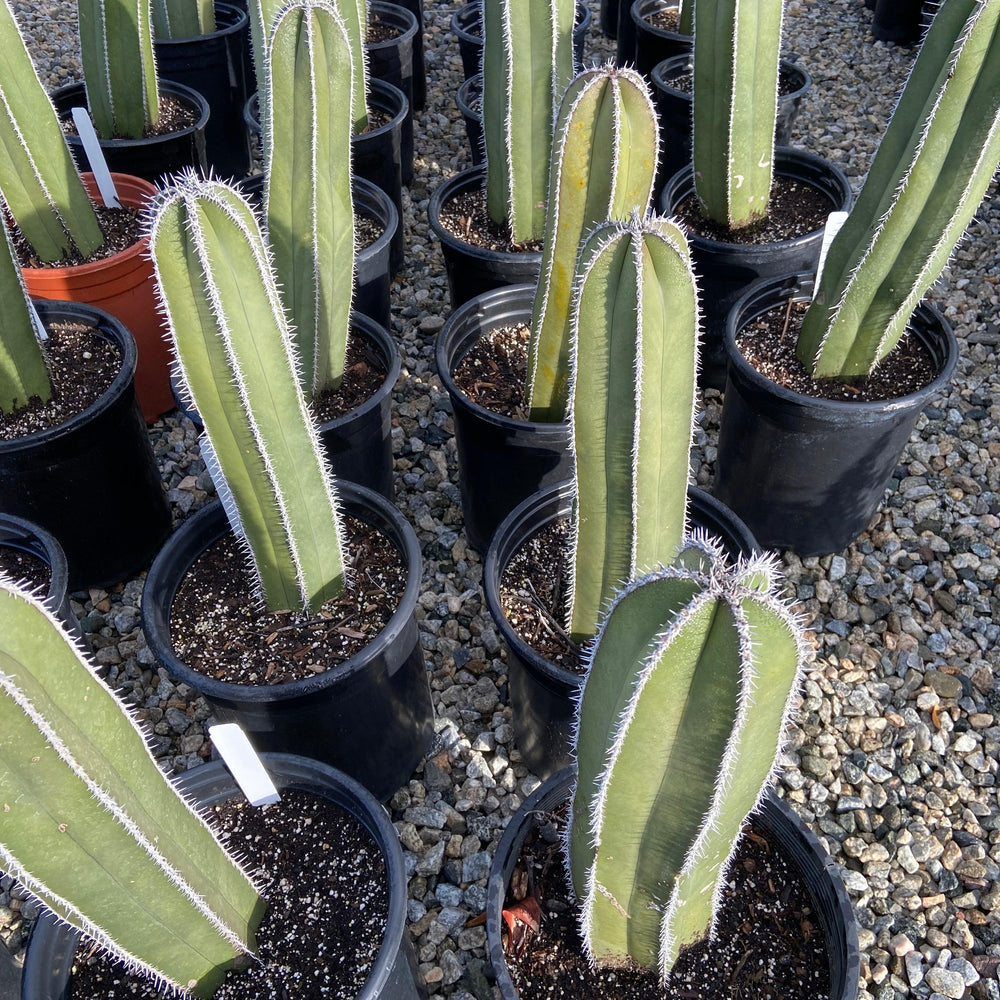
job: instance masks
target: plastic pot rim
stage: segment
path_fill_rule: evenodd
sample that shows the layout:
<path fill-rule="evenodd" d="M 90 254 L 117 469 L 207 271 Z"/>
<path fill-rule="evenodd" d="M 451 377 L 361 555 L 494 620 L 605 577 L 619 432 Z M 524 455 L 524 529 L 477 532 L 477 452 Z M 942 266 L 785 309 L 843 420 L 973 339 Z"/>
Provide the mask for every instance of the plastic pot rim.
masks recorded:
<path fill-rule="evenodd" d="M 367 52 L 379 51 L 395 47 L 402 43 L 415 37 L 419 26 L 416 16 L 413 12 L 398 4 L 381 0 L 371 0 L 368 6 L 368 10 L 388 16 L 386 23 L 399 30 L 399 34 L 379 42 L 371 43 L 366 42 L 364 47 Z M 400 22 L 405 22 L 404 28 Z M 395 19 L 396 24 L 390 19 Z"/>
<path fill-rule="evenodd" d="M 693 68 L 693 57 L 689 55 L 678 55 L 663 59 L 654 66 L 650 74 L 654 87 L 664 92 L 690 102 L 694 99 L 690 92 L 671 86 L 668 81 L 681 74 L 685 67 Z M 789 94 L 779 94 L 778 103 L 792 100 L 802 96 L 812 85 L 812 78 L 808 71 L 798 63 L 782 58 L 779 63 L 780 71 L 801 78 L 801 83 Z M 643 0 L 636 0 L 636 4 L 643 2 Z"/>
<path fill-rule="evenodd" d="M 12 514 L 0 512 L 0 548 L 8 548 L 27 553 L 46 563 L 51 573 L 45 597 L 51 601 L 61 600 L 68 590 L 68 565 L 62 546 L 51 532 L 39 525 L 25 518 Z M 21 537 L 12 537 L 15 532 Z M 31 545 L 33 539 L 38 545 Z"/>
<path fill-rule="evenodd" d="M 174 45 L 190 44 L 206 38 L 224 37 L 238 32 L 249 25 L 249 16 L 246 12 L 234 4 L 226 3 L 221 0 L 215 0 L 214 6 L 216 14 L 217 25 L 214 31 L 198 35 L 183 37 L 163 37 L 154 39 L 154 45 L 168 47 Z M 218 27 L 218 17 L 221 12 L 229 19 L 233 19 L 232 23 Z"/>

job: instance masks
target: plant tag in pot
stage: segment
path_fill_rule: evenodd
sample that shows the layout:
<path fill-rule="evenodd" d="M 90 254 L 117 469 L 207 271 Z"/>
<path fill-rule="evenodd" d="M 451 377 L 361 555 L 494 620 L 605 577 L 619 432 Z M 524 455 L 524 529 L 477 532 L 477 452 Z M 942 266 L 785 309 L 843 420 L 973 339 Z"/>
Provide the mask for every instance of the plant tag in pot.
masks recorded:
<path fill-rule="evenodd" d="M 214 746 L 251 804 L 257 806 L 280 802 L 280 795 L 242 728 L 236 722 L 212 726 L 208 732 Z"/>
<path fill-rule="evenodd" d="M 834 211 L 829 214 L 826 221 L 818 262 L 814 288 L 818 289 L 826 259 L 833 240 L 846 221 L 849 213 L 845 211 Z"/>
<path fill-rule="evenodd" d="M 72 117 L 96 181 L 104 206 L 110 208 L 122 208 L 115 185 L 108 167 L 95 130 L 87 110 L 81 106 L 71 108 Z"/>

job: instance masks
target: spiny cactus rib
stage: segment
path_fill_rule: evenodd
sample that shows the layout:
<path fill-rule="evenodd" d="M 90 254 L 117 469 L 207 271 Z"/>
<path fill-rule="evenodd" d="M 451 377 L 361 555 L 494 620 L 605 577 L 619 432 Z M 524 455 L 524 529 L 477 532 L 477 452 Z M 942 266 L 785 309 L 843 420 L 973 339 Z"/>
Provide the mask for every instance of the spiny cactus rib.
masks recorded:
<path fill-rule="evenodd" d="M 616 964 L 628 957 L 667 976 L 678 948 L 708 934 L 728 862 L 746 816 L 755 808 L 770 779 L 796 684 L 802 652 L 795 619 L 769 589 L 774 563 L 759 559 L 729 569 L 716 545 L 700 538 L 694 544 L 701 566 L 690 555 L 631 584 L 615 599 L 595 642 L 578 713 L 578 778 L 567 841 L 571 877 L 583 903 L 580 921 L 585 944 L 593 961 Z"/>
<path fill-rule="evenodd" d="M 97 218 L 68 148 L 53 105 L 36 73 L 9 1 L 5 0 L 0 8 L 0 49 L 3 53 L 4 67 L 0 75 L 0 189 L 3 199 L 26 239 L 43 261 L 57 261 L 69 255 L 75 247 L 87 257 L 105 242 Z"/>
<path fill-rule="evenodd" d="M 0 835 L 0 863 L 65 920 L 88 933 L 134 968 L 143 968 L 162 981 L 210 997 L 225 971 L 243 952 L 254 948 L 253 934 L 264 907 L 249 877 L 231 860 L 199 815 L 170 785 L 155 764 L 141 731 L 75 646 L 73 639 L 38 599 L 0 575 L 0 759 L 0 797 L 7 811 Z"/>
<path fill-rule="evenodd" d="M 571 564 L 569 631 L 577 643 L 591 638 L 613 589 L 638 572 L 672 558 L 684 535 L 690 442 L 694 417 L 698 320 L 697 292 L 685 237 L 668 219 L 634 217 L 629 223 L 604 223 L 588 236 L 581 247 L 572 320 L 573 375 L 571 421 L 576 491 Z"/>
<path fill-rule="evenodd" d="M 920 300 L 940 274 L 975 213 L 1000 162 L 1000 0 L 946 0 L 936 13 L 852 212 L 831 245 L 815 300 L 804 318 L 796 354 L 817 378 L 848 378 L 869 373 L 897 344 Z"/>
<path fill-rule="evenodd" d="M 2 238 L 0 249 L 0 313 L 3 317 L 3 335 L 0 339 L 0 412 L 8 413 L 26 404 L 33 396 L 37 396 L 44 402 L 51 398 L 51 387 L 44 357 L 27 303 L 27 293 L 5 220 L 0 219 Z"/>
<path fill-rule="evenodd" d="M 678 33 L 683 35 L 694 36 L 694 0 L 682 0 L 678 4 Z"/>
<path fill-rule="evenodd" d="M 325 389 L 337 389 L 343 377 L 350 320 L 355 260 L 354 216 L 351 189 L 351 106 L 343 97 L 352 90 L 351 48 L 347 31 L 334 6 L 325 0 L 304 0 L 285 8 L 273 28 L 268 63 L 269 104 L 274 110 L 267 130 L 265 199 L 268 236 L 274 256 L 276 274 L 294 331 L 293 336 L 302 366 L 302 385 L 308 396 L 316 397 Z"/>
<path fill-rule="evenodd" d="M 159 99 L 152 34 L 150 0 L 80 0 L 78 5 L 81 54 L 88 104 L 97 134 L 103 138 L 142 138 L 147 127 L 155 127 L 159 120 Z"/>
<path fill-rule="evenodd" d="M 182 39 L 195 37 L 216 32 L 216 24 L 213 0 L 152 0 L 151 12 L 154 37 L 158 39 Z"/>
<path fill-rule="evenodd" d="M 575 0 L 484 0 L 483 116 L 487 166 L 487 209 L 492 220 L 499 225 L 508 224 L 515 243 L 540 238 L 543 231 L 554 118 L 562 93 L 573 77 L 572 33 L 575 15 Z"/>
<path fill-rule="evenodd" d="M 202 419 L 239 514 L 240 527 L 249 545 L 264 601 L 270 610 L 315 608 L 343 590 L 345 573 L 336 497 L 326 461 L 299 384 L 298 360 L 267 250 L 251 207 L 230 187 L 189 174 L 160 196 L 151 225 L 151 245 L 160 298 L 176 347 L 180 372 Z"/>
<path fill-rule="evenodd" d="M 636 72 L 608 66 L 587 70 L 576 76 L 564 94 L 557 118 L 547 201 L 542 273 L 534 299 L 527 391 L 531 420 L 553 422 L 565 419 L 568 397 L 569 363 L 569 322 L 576 257 L 580 242 L 587 230 L 606 220 L 626 220 L 635 211 L 646 213 L 650 203 L 658 150 L 658 121 L 644 79 Z"/>
<path fill-rule="evenodd" d="M 693 150 L 695 190 L 708 218 L 734 229 L 745 227 L 766 215 L 772 179 L 783 0 L 695 0 L 693 119 Z"/>

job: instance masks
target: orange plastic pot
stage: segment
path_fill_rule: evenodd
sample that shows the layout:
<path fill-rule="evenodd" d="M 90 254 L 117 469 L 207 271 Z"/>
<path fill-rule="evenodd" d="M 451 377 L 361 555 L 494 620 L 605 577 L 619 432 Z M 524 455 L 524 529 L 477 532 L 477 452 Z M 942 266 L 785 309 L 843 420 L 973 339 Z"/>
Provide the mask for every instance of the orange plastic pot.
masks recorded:
<path fill-rule="evenodd" d="M 156 305 L 152 262 L 150 258 L 148 239 L 144 237 L 130 247 L 103 260 L 63 267 L 25 268 L 23 272 L 29 295 L 38 298 L 86 303 L 104 310 L 120 320 L 128 329 L 138 345 L 138 364 L 135 376 L 136 391 L 144 419 L 150 424 L 175 406 L 169 385 L 170 350 L 165 326 Z M 157 191 L 152 183 L 130 175 L 112 173 L 122 205 L 143 209 Z M 85 173 L 82 178 L 92 198 L 100 197 L 92 174 Z"/>

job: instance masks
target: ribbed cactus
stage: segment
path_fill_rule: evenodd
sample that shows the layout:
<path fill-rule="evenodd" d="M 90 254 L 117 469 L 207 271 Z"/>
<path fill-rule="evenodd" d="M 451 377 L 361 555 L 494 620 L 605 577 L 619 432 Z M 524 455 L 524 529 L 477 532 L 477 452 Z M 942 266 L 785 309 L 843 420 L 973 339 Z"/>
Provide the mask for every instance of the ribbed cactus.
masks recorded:
<path fill-rule="evenodd" d="M 265 134 L 265 198 L 268 238 L 274 257 L 275 271 L 292 326 L 301 368 L 301 381 L 308 397 L 339 386 L 344 372 L 354 277 L 354 217 L 351 188 L 351 105 L 343 96 L 352 92 L 352 49 L 347 30 L 334 5 L 326 0 L 300 0 L 284 8 L 273 28 L 268 54 L 267 103 L 272 108 Z"/>
<path fill-rule="evenodd" d="M 745 818 L 754 810 L 771 781 L 803 655 L 797 622 L 772 589 L 775 564 L 769 557 L 726 567 L 720 549 L 703 538 L 694 538 L 674 563 L 628 585 L 616 598 L 602 625 L 593 649 L 578 710 L 576 741 L 578 775 L 567 842 L 570 875 L 582 905 L 580 924 L 585 947 L 594 962 L 615 964 L 627 958 L 668 975 L 680 948 L 708 935 Z"/>
<path fill-rule="evenodd" d="M 213 0 L 152 0 L 152 21 L 155 38 L 174 39 L 190 38 L 211 33 L 216 30 L 216 24 Z"/>
<path fill-rule="evenodd" d="M 78 7 L 81 56 L 88 106 L 98 135 L 104 138 L 142 138 L 148 126 L 155 126 L 159 119 L 159 99 L 151 21 L 151 0 L 79 0 Z"/>
<path fill-rule="evenodd" d="M 815 298 L 805 317 L 796 350 L 800 361 L 818 378 L 847 378 L 868 374 L 898 342 L 921 298 L 940 274 L 982 200 L 1000 159 L 1000 0 L 945 0 L 937 10 L 852 212 L 831 245 Z"/>
<path fill-rule="evenodd" d="M 105 242 L 95 212 L 77 171 L 53 106 L 36 72 L 8 0 L 3 0 L 0 10 L 0 51 L 4 52 L 0 66 L 0 194 L 25 237 L 43 261 L 58 261 L 77 248 L 83 256 L 89 255 Z"/>
<path fill-rule="evenodd" d="M 335 492 L 327 464 L 298 379 L 299 362 L 265 244 L 252 209 L 235 191 L 223 184 L 187 174 L 159 196 L 151 226 L 151 246 L 160 297 L 176 349 L 179 371 L 204 423 L 206 437 L 231 494 L 229 513 L 245 536 L 264 602 L 270 610 L 315 608 L 343 590 L 345 574 Z"/>
<path fill-rule="evenodd" d="M 575 0 L 483 0 L 484 15 L 483 96 L 483 126 L 487 165 L 487 205 L 490 218 L 498 225 L 508 225 L 515 243 L 540 238 L 543 233 L 554 120 L 563 92 L 574 76 L 572 37 L 575 15 Z"/>
<path fill-rule="evenodd" d="M 736 230 L 766 216 L 773 171 L 783 0 L 694 0 L 693 123 L 692 142 L 696 193 L 708 218 Z"/>
<path fill-rule="evenodd" d="M 693 36 L 694 32 L 694 0 L 682 0 L 678 4 L 678 33 L 686 35 Z"/>
<path fill-rule="evenodd" d="M 694 416 L 698 322 L 697 290 L 684 234 L 669 219 L 634 217 L 629 223 L 607 223 L 593 230 L 581 247 L 572 328 L 573 383 L 571 390 L 571 421 L 576 502 L 573 520 L 569 628 L 574 641 L 582 642 L 594 636 L 599 618 L 617 585 L 672 557 L 684 536 L 690 447 Z"/>
<path fill-rule="evenodd" d="M 4 802 L 0 836 L 0 868 L 15 877 L 66 922 L 86 933 L 130 966 L 176 988 L 192 989 L 196 996 L 210 997 L 227 969 L 255 948 L 254 933 L 264 906 L 251 881 L 220 844 L 195 810 L 177 793 L 158 768 L 138 727 L 73 643 L 73 639 L 39 600 L 0 574 L 0 801 Z"/>
<path fill-rule="evenodd" d="M 45 401 L 51 397 L 51 387 L 44 357 L 27 303 L 27 293 L 5 220 L 0 219 L 3 236 L 0 252 L 0 313 L 3 317 L 3 329 L 0 338 L 0 412 L 8 412 L 25 405 L 34 395 Z"/>
<path fill-rule="evenodd" d="M 586 231 L 606 220 L 627 220 L 635 210 L 645 214 L 650 202 L 658 152 L 658 120 L 644 79 L 634 71 L 609 66 L 582 71 L 563 94 L 557 117 L 548 192 L 541 278 L 537 287 L 532 316 L 527 395 L 532 421 L 563 421 L 568 399 L 569 364 L 569 323 L 575 265 L 580 242 Z"/>

